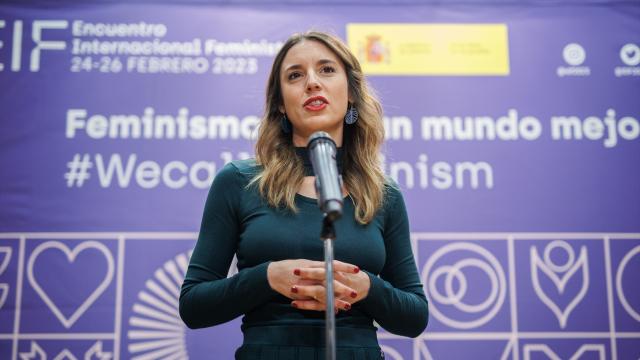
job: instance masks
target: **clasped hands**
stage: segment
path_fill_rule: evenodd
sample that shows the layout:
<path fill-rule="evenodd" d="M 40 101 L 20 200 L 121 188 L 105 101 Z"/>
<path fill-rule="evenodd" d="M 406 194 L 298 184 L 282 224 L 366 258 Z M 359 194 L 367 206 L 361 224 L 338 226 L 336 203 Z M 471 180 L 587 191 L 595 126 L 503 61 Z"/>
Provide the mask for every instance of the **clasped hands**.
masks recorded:
<path fill-rule="evenodd" d="M 269 284 L 273 290 L 293 300 L 290 305 L 298 309 L 322 311 L 326 310 L 326 287 L 324 262 L 301 259 L 295 260 L 284 260 L 270 263 L 267 270 L 267 276 Z M 334 306 L 336 310 L 349 310 L 352 304 L 364 299 L 368 294 L 370 287 L 370 280 L 367 274 L 361 271 L 357 266 L 339 261 L 333 261 L 334 275 Z"/>

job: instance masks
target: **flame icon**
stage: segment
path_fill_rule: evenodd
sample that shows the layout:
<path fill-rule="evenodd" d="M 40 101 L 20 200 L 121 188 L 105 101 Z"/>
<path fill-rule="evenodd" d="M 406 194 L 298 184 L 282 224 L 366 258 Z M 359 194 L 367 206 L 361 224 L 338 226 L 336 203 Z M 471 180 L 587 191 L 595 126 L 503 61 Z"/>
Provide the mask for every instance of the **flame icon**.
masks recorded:
<path fill-rule="evenodd" d="M 11 257 L 12 252 L 12 248 L 7 246 L 0 246 L 0 275 L 3 275 L 9 264 Z M 3 307 L 7 299 L 9 291 L 9 283 L 0 283 L 0 310 Z"/>
<path fill-rule="evenodd" d="M 530 250 L 531 264 L 531 273 L 533 286 L 536 293 L 541 300 L 554 314 L 558 320 L 561 328 L 565 328 L 570 314 L 585 296 L 589 285 L 588 259 L 587 254 L 586 247 L 582 246 L 577 260 L 576 261 L 574 250 L 567 242 L 560 240 L 555 240 L 547 245 L 544 250 L 543 259 L 541 259 L 536 248 L 532 246 Z M 545 292 L 540 283 L 539 273 L 538 269 L 547 276 L 555 286 L 559 297 L 563 295 L 569 281 L 577 272 L 582 267 L 582 283 L 578 292 L 563 310 Z M 557 248 L 565 252 L 567 259 L 566 264 L 558 265 L 552 261 L 550 255 L 552 251 Z"/>

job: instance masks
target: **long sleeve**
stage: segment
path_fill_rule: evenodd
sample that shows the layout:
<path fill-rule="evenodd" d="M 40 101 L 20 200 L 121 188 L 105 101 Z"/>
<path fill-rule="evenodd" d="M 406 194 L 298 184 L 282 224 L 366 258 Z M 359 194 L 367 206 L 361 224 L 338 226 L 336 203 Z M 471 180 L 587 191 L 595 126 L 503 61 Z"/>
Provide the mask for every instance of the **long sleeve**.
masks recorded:
<path fill-rule="evenodd" d="M 267 275 L 268 261 L 253 267 L 243 269 L 233 276 L 227 278 L 229 267 L 237 248 L 240 228 L 240 209 L 246 180 L 236 167 L 230 163 L 219 172 L 213 182 L 206 201 L 198 240 L 192 255 L 181 291 L 179 302 L 179 310 L 181 318 L 189 328 L 199 328 L 211 326 L 229 321 L 268 301 L 275 293 L 268 284 Z"/>
<path fill-rule="evenodd" d="M 367 272 L 371 281 L 371 286 L 367 297 L 360 302 L 361 309 L 370 316 L 385 329 L 392 333 L 404 336 L 415 337 L 423 332 L 428 322 L 428 304 L 417 270 L 411 246 L 409 224 L 406 209 L 402 195 L 397 189 L 390 187 L 389 192 L 389 206 L 385 208 L 385 215 L 384 236 L 386 255 L 386 261 L 379 277 Z"/>

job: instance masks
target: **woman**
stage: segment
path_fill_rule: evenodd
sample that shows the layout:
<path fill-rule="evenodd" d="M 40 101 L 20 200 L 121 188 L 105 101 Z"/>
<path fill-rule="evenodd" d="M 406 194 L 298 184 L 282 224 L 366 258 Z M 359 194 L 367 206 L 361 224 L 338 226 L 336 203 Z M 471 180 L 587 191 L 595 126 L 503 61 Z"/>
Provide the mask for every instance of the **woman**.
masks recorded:
<path fill-rule="evenodd" d="M 265 114 L 258 135 L 255 160 L 237 161 L 226 165 L 215 178 L 206 202 L 199 238 L 191 259 L 180 296 L 180 315 L 189 328 L 198 328 L 216 325 L 244 315 L 242 327 L 244 342 L 235 354 L 237 359 L 312 359 L 324 356 L 324 290 L 323 245 L 319 238 L 322 215 L 316 203 L 313 172 L 305 149 L 309 135 L 320 130 L 329 133 L 339 147 L 337 159 L 344 183 L 344 215 L 336 224 L 335 259 L 335 293 L 337 358 L 378 359 L 384 356 L 379 347 L 373 320 L 391 333 L 414 337 L 422 333 L 428 321 L 428 308 L 416 268 L 410 244 L 408 219 L 401 193 L 384 176 L 379 163 L 379 153 L 384 135 L 381 106 L 369 90 L 357 59 L 337 37 L 320 32 L 292 35 L 276 56 L 268 82 Z M 226 277 L 233 255 L 237 255 L 239 272 L 230 278 Z"/>

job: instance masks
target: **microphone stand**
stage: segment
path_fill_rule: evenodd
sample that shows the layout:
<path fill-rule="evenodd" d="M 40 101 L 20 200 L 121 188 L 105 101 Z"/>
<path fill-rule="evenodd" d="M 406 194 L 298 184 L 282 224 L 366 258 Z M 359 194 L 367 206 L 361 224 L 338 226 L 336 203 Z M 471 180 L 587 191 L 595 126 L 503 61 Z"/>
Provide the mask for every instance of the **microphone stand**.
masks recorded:
<path fill-rule="evenodd" d="M 307 147 L 310 153 L 310 159 L 316 175 L 315 184 L 319 207 L 323 212 L 323 222 L 320 237 L 324 244 L 325 276 L 326 285 L 325 304 L 326 308 L 325 312 L 326 324 L 325 328 L 326 352 L 325 359 L 330 360 L 336 360 L 336 336 L 334 290 L 333 261 L 334 255 L 333 242 L 336 236 L 334 221 L 341 217 L 343 204 L 341 180 L 339 176 L 335 161 L 337 151 L 335 143 L 326 132 L 318 131 L 311 135 Z"/>
<path fill-rule="evenodd" d="M 326 281 L 326 304 L 325 331 L 326 349 L 325 360 L 336 360 L 336 346 L 335 315 L 334 290 L 333 261 L 334 256 L 333 245 L 336 236 L 333 218 L 325 214 L 323 220 L 322 228 L 320 237 L 324 244 L 324 254 Z"/>

